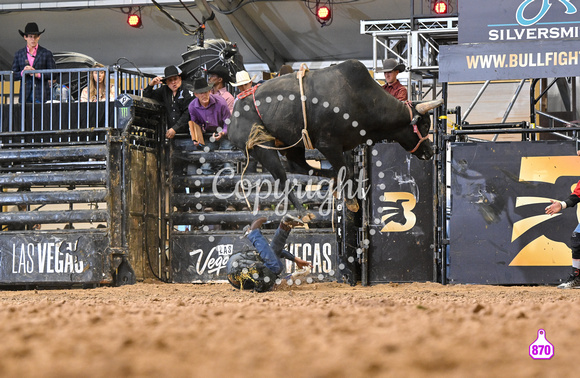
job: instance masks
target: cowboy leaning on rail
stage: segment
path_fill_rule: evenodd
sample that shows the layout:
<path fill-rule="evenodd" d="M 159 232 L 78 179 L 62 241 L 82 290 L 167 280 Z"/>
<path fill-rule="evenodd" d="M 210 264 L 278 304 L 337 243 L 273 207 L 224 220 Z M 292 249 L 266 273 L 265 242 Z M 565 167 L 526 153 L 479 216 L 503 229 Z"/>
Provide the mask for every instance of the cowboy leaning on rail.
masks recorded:
<path fill-rule="evenodd" d="M 188 123 L 190 119 L 188 107 L 191 102 L 194 98 L 193 92 L 186 88 L 183 84 L 182 72 L 175 66 L 172 65 L 165 68 L 163 77 L 160 76 L 153 78 L 145 89 L 143 95 L 146 97 L 154 99 L 160 102 L 166 108 L 167 125 L 168 129 L 165 134 L 166 138 L 171 139 L 175 137 L 176 133 L 187 133 L 189 129 Z M 157 88 L 153 88 L 161 83 L 165 84 Z"/>
<path fill-rule="evenodd" d="M 51 51 L 38 45 L 41 34 L 46 30 L 40 31 L 36 23 L 28 23 L 25 27 L 24 32 L 19 29 L 19 32 L 26 42 L 26 47 L 16 52 L 14 58 L 12 68 L 15 80 L 23 80 L 24 84 L 20 86 L 20 103 L 29 102 L 41 103 L 47 100 L 51 99 L 50 94 L 51 88 L 50 75 L 42 75 L 38 73 L 31 72 L 27 72 L 23 79 L 24 71 L 35 70 L 56 69 L 56 65 Z"/>

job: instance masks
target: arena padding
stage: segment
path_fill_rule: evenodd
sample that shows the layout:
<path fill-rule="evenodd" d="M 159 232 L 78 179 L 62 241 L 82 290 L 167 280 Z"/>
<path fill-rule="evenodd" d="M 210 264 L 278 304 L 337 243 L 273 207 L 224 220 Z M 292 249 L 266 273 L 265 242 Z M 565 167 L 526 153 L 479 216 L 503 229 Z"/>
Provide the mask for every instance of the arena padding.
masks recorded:
<path fill-rule="evenodd" d="M 451 143 L 451 190 L 449 224 L 449 242 L 447 254 L 447 278 L 449 283 L 496 284 L 556 284 L 567 277 L 571 268 L 570 236 L 580 219 L 578 209 L 567 209 L 555 216 L 546 215 L 544 209 L 552 200 L 561 200 L 567 198 L 580 175 L 576 154 L 576 143 L 572 141 L 544 141 L 540 142 L 517 142 Z"/>
<path fill-rule="evenodd" d="M 236 252 L 254 249 L 247 238 L 240 238 L 240 233 L 231 233 L 217 232 L 212 234 L 188 234 L 184 233 L 172 236 L 172 263 L 173 281 L 179 283 L 226 281 L 226 265 L 229 258 Z M 338 246 L 335 234 L 329 230 L 314 233 L 301 230 L 295 230 L 289 235 L 287 249 L 291 253 L 305 260 L 312 262 L 313 266 L 309 281 L 304 280 L 304 283 L 335 281 L 338 268 L 337 251 Z M 294 271 L 296 265 L 286 262 L 286 274 L 281 274 L 281 278 Z M 262 233 L 270 240 L 273 235 L 274 230 L 269 230 Z"/>
<path fill-rule="evenodd" d="M 413 282 L 436 281 L 437 277 L 434 273 L 436 264 L 434 246 L 434 221 L 433 216 L 434 202 L 434 189 L 433 180 L 434 160 L 422 161 L 409 154 L 396 143 L 380 143 L 369 147 L 368 168 L 370 182 L 368 228 L 367 233 L 368 241 L 368 283 L 401 282 Z"/>

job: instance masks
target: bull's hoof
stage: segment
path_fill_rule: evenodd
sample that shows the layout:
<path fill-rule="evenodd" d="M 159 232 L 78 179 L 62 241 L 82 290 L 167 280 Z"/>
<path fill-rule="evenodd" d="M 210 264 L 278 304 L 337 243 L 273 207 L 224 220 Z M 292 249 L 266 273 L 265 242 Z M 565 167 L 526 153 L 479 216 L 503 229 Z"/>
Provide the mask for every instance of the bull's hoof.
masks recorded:
<path fill-rule="evenodd" d="M 357 200 L 356 199 L 352 199 L 350 200 L 346 200 L 346 206 L 351 212 L 355 212 L 355 213 L 359 211 L 359 205 Z"/>

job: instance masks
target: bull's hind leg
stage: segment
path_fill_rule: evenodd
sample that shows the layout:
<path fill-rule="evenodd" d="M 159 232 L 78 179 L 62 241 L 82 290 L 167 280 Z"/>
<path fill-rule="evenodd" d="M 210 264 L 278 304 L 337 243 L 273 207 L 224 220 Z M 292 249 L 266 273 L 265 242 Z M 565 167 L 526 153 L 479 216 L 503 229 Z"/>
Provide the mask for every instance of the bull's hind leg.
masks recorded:
<path fill-rule="evenodd" d="M 258 146 L 252 149 L 252 153 L 258 161 L 260 161 L 263 166 L 279 183 L 278 187 L 284 190 L 287 194 L 288 198 L 298 211 L 299 213 L 303 213 L 303 207 L 301 202 L 295 195 L 288 182 L 286 173 L 280 160 L 277 150 L 262 148 Z"/>
<path fill-rule="evenodd" d="M 320 169 L 310 166 L 307 162 L 305 158 L 305 149 L 303 148 L 294 147 L 286 151 L 285 154 L 289 162 L 293 162 L 295 167 L 298 168 L 294 170 L 298 173 L 304 174 L 308 174 L 312 173 L 312 175 L 316 176 L 329 177 L 333 177 L 333 170 L 327 169 Z"/>

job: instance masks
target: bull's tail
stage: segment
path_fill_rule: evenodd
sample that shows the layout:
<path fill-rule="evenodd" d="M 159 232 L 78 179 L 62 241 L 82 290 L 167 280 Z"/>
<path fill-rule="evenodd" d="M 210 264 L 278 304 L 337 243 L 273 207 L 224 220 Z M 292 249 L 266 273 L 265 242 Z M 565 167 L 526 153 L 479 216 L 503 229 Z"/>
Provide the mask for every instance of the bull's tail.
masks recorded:
<path fill-rule="evenodd" d="M 270 141 L 275 140 L 275 137 L 270 134 L 265 128 L 264 126 L 256 123 L 253 123 L 252 127 L 246 143 L 246 147 L 248 150 L 258 145 L 264 144 Z"/>

